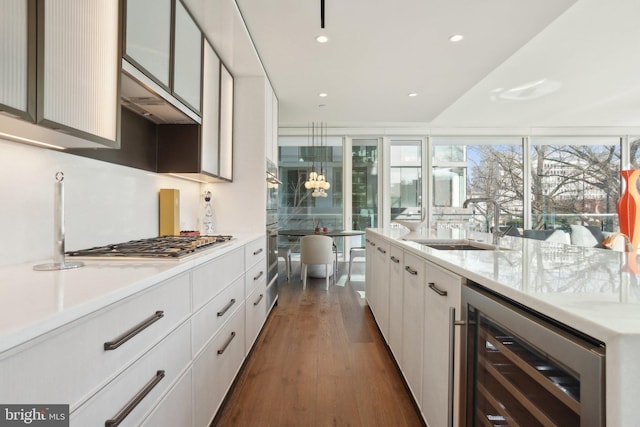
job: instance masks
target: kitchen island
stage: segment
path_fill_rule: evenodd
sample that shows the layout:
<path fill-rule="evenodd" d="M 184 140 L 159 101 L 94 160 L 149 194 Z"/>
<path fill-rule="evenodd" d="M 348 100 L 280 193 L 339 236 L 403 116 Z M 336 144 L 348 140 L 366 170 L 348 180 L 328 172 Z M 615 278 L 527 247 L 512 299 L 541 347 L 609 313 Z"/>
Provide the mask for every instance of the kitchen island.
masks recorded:
<path fill-rule="evenodd" d="M 457 230 L 440 230 L 426 234 L 410 233 L 404 228 L 368 229 L 367 238 L 381 241 L 402 249 L 404 253 L 430 262 L 452 273 L 482 286 L 530 310 L 603 343 L 606 348 L 606 425 L 614 426 L 640 425 L 640 415 L 635 406 L 635 398 L 640 392 L 640 287 L 638 280 L 636 254 L 631 254 L 511 237 L 503 237 L 500 250 L 439 250 L 420 244 L 428 240 L 459 240 L 491 242 L 491 235 L 484 233 L 467 233 Z"/>

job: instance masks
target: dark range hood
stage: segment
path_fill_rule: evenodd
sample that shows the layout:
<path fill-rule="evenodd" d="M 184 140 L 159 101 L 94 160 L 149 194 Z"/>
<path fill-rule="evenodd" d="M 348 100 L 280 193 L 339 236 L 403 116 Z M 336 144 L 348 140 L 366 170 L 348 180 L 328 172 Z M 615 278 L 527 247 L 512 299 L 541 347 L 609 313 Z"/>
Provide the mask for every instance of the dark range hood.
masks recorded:
<path fill-rule="evenodd" d="M 121 90 L 121 96 L 122 106 L 142 116 L 146 119 L 156 124 L 201 124 L 201 118 L 160 86 L 154 82 L 123 58 L 122 63 Z"/>

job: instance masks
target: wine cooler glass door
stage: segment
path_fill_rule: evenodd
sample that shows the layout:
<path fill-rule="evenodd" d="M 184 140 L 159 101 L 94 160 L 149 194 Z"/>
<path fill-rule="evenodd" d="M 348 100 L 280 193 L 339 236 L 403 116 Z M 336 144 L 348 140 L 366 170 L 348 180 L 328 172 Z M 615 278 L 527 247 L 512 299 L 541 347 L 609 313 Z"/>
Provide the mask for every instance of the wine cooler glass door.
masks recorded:
<path fill-rule="evenodd" d="M 604 426 L 604 362 L 603 347 L 583 340 L 518 308 L 489 295 L 465 288 L 463 292 L 468 322 L 467 365 L 467 426 L 563 426 Z"/>

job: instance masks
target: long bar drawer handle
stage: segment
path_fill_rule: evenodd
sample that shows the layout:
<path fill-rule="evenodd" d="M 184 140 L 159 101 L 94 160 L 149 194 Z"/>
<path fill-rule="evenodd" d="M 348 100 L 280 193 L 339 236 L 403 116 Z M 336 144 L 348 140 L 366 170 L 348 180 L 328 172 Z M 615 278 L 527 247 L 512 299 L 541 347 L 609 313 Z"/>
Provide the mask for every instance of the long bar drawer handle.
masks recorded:
<path fill-rule="evenodd" d="M 114 350 L 154 323 L 160 319 L 164 316 L 164 311 L 156 311 L 154 314 L 140 323 L 113 340 L 104 343 L 104 351 Z"/>
<path fill-rule="evenodd" d="M 370 245 L 374 246 L 375 248 L 376 244 L 374 242 L 370 241 L 370 243 L 369 241 Z"/>
<path fill-rule="evenodd" d="M 230 345 L 231 341 L 235 338 L 236 334 L 235 332 L 231 332 L 230 338 L 228 339 L 221 349 L 220 348 L 217 352 L 218 355 L 222 355 L 226 350 L 229 345 Z"/>
<path fill-rule="evenodd" d="M 418 272 L 410 267 L 411 266 L 407 266 L 406 265 L 405 270 L 408 272 L 413 275 L 418 275 Z"/>
<path fill-rule="evenodd" d="M 258 280 L 259 278 L 263 276 L 264 272 L 262 271 L 260 271 L 258 275 L 253 278 L 254 281 Z"/>
<path fill-rule="evenodd" d="M 401 261 L 396 257 L 395 256 L 391 256 L 390 260 L 391 258 L 391 262 L 392 261 L 397 264 Z"/>
<path fill-rule="evenodd" d="M 260 295 L 256 302 L 253 303 L 254 306 L 256 306 L 260 303 L 263 298 L 263 294 L 260 294 Z"/>
<path fill-rule="evenodd" d="M 383 249 L 379 247 L 376 249 L 383 254 L 386 254 L 386 250 Z"/>
<path fill-rule="evenodd" d="M 221 311 L 217 312 L 217 317 L 221 317 L 225 315 L 228 310 L 234 305 L 236 301 L 235 299 L 231 299 L 230 301 Z"/>
<path fill-rule="evenodd" d="M 438 288 L 436 284 L 432 282 L 428 282 L 428 287 L 441 296 L 447 296 L 448 294 L 448 292 L 439 288 Z"/>
<path fill-rule="evenodd" d="M 253 254 L 254 256 L 260 254 L 262 251 L 263 253 L 263 248 L 261 248 L 253 252 Z"/>
<path fill-rule="evenodd" d="M 152 390 L 165 376 L 165 370 L 158 370 L 153 379 L 145 385 L 143 389 L 139 391 L 115 417 L 105 421 L 105 427 L 115 427 L 122 423 L 124 420 L 136 407 Z"/>

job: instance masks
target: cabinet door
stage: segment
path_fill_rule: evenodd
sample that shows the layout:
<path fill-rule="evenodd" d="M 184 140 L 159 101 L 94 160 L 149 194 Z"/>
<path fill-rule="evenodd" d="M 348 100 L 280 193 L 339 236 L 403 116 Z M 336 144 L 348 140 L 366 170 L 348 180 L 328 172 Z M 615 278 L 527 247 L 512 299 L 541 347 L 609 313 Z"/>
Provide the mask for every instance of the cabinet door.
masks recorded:
<path fill-rule="evenodd" d="M 422 372 L 422 358 L 424 323 L 424 260 L 405 251 L 404 258 L 405 262 L 403 276 L 404 293 L 403 298 L 403 316 L 402 359 L 401 368 L 417 403 L 421 404 Z"/>
<path fill-rule="evenodd" d="M 219 89 L 220 85 L 220 61 L 213 49 L 208 42 L 205 42 L 204 53 L 204 67 L 202 111 L 202 144 L 201 167 L 202 171 L 214 175 L 219 175 L 219 111 L 220 93 Z"/>
<path fill-rule="evenodd" d="M 225 179 L 232 180 L 233 172 L 233 130 L 234 84 L 232 75 L 228 71 L 225 66 L 221 64 L 220 89 L 220 177 Z"/>
<path fill-rule="evenodd" d="M 171 0 L 126 0 L 126 18 L 125 49 L 124 56 L 139 67 L 145 69 L 148 75 L 168 89 L 170 82 L 171 21 Z"/>
<path fill-rule="evenodd" d="M 375 283 L 373 275 L 373 267 L 375 254 L 377 245 L 373 238 L 367 233 L 366 244 L 366 255 L 365 288 L 365 297 L 369 306 L 370 310 L 375 314 L 375 296 L 374 287 Z"/>
<path fill-rule="evenodd" d="M 35 40 L 31 37 L 35 32 L 35 7 L 33 1 L 23 0 L 4 0 L 2 6 L 3 10 L 0 16 L 0 73 L 0 109 L 35 121 Z"/>
<path fill-rule="evenodd" d="M 201 80 L 202 58 L 202 43 L 203 37 L 197 25 L 180 0 L 176 0 L 175 13 L 174 64 L 174 75 L 173 88 L 174 94 L 184 101 L 193 109 L 198 112 L 201 110 Z"/>
<path fill-rule="evenodd" d="M 279 114 L 278 110 L 279 106 L 278 99 L 272 91 L 272 110 L 271 108 L 272 116 L 272 152 L 272 159 L 277 165 L 278 161 L 278 136 L 279 130 L 278 126 L 279 120 Z"/>
<path fill-rule="evenodd" d="M 378 326 L 384 338 L 388 343 L 389 329 L 389 265 L 390 261 L 389 256 L 389 244 L 383 240 L 378 239 L 376 249 L 373 255 L 373 274 L 375 298 L 376 309 L 375 314 Z"/>
<path fill-rule="evenodd" d="M 191 369 L 189 369 L 167 395 L 144 421 L 141 425 L 143 427 L 170 427 L 183 426 L 188 427 L 192 426 L 192 413 L 191 408 L 192 394 L 192 376 Z"/>
<path fill-rule="evenodd" d="M 450 328 L 455 328 L 450 323 L 449 313 L 451 308 L 455 309 L 455 320 L 459 320 L 460 316 L 462 278 L 431 263 L 427 262 L 425 272 L 426 279 L 425 300 L 425 323 L 423 356 L 424 360 L 422 406 L 422 410 L 428 425 L 439 426 L 447 426 L 451 415 L 449 409 L 449 399 L 458 406 L 459 400 L 452 397 L 459 394 L 460 357 L 459 356 L 461 335 L 458 331 L 454 331 L 456 337 L 454 359 L 450 353 Z M 458 425 L 458 411 L 454 409 L 455 419 L 453 425 Z M 450 385 L 450 374 L 452 370 L 455 374 L 454 382 Z"/>
<path fill-rule="evenodd" d="M 262 281 L 247 298 L 245 311 L 246 313 L 245 354 L 248 355 L 257 338 L 266 319 L 267 312 L 266 303 L 266 281 L 262 279 Z"/>
<path fill-rule="evenodd" d="M 245 348 L 245 308 L 243 303 L 242 307 L 237 311 L 221 331 L 213 338 L 200 355 L 193 363 L 193 398 L 194 426 L 209 426 L 244 360 Z"/>
<path fill-rule="evenodd" d="M 389 252 L 389 334 L 388 343 L 397 361 L 402 360 L 402 338 L 403 316 L 403 297 L 404 293 L 403 280 L 403 269 L 404 261 L 403 250 L 391 244 Z"/>
<path fill-rule="evenodd" d="M 45 9 L 38 10 L 40 46 L 45 48 L 38 50 L 38 93 L 37 120 L 39 124 L 69 133 L 113 147 L 117 146 L 120 104 L 119 78 L 121 70 L 119 30 L 119 3 L 112 0 L 56 0 L 37 3 Z"/>

